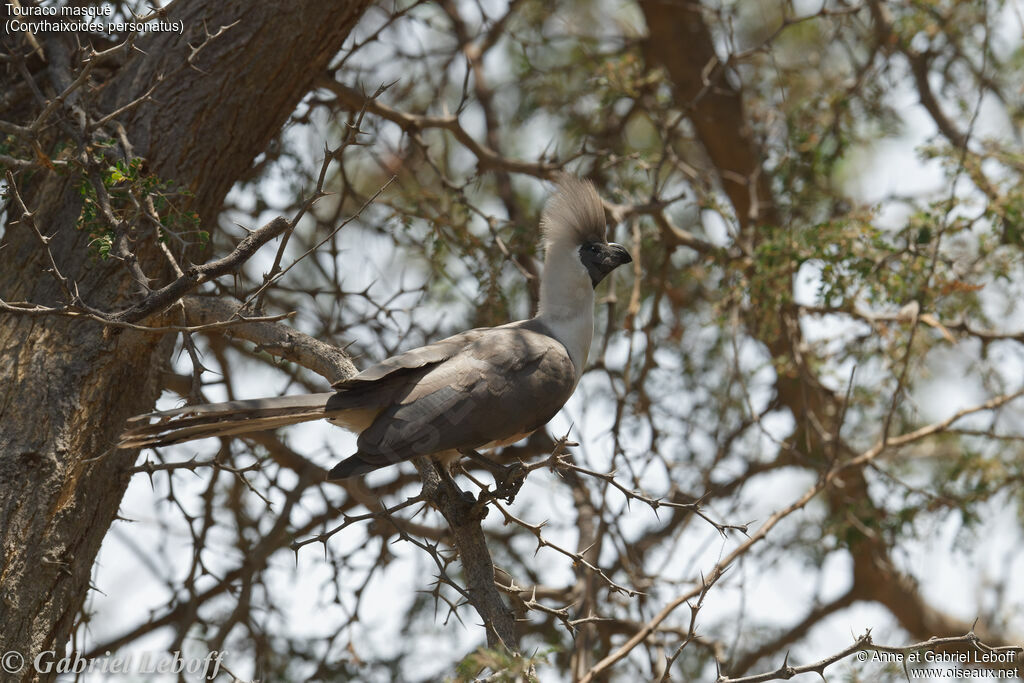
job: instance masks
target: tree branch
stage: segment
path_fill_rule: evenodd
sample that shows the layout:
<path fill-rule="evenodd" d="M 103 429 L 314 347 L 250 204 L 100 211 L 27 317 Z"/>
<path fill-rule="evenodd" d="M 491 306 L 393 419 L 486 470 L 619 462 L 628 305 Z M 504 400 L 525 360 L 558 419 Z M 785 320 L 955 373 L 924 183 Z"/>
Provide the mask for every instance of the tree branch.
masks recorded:
<path fill-rule="evenodd" d="M 200 285 L 224 274 L 234 271 L 252 257 L 259 248 L 288 229 L 292 223 L 283 217 L 277 217 L 262 227 L 249 233 L 246 237 L 242 239 L 230 254 L 202 265 L 194 265 L 188 268 L 182 276 L 160 289 L 153 292 L 140 302 L 127 309 L 112 315 L 111 319 L 117 322 L 136 322 L 153 313 L 163 310 Z"/>
<path fill-rule="evenodd" d="M 447 130 L 477 158 L 480 170 L 501 169 L 510 172 L 520 173 L 544 179 L 550 179 L 559 167 L 541 162 L 531 162 L 508 158 L 475 140 L 462 126 L 457 116 L 434 117 L 407 113 L 392 108 L 376 100 L 365 96 L 355 89 L 337 82 L 332 78 L 325 76 L 318 80 L 317 85 L 331 91 L 343 106 L 356 111 L 365 110 L 399 125 L 406 132 L 433 128 Z"/>
<path fill-rule="evenodd" d="M 467 514 L 467 508 L 472 507 L 450 477 L 442 477 L 429 460 L 417 457 L 414 461 L 423 483 L 423 496 L 432 502 L 445 518 L 452 530 L 454 544 L 457 549 L 466 576 L 469 599 L 483 620 L 487 635 L 488 646 L 492 648 L 504 647 L 514 653 L 520 653 L 513 612 L 505 603 L 495 584 L 494 568 L 480 522 L 480 518 Z"/>
<path fill-rule="evenodd" d="M 332 383 L 354 375 L 357 371 L 347 354 L 338 348 L 285 325 L 268 322 L 253 322 L 224 327 L 220 333 L 230 338 L 244 340 L 256 344 L 257 349 L 298 364 L 322 376 Z M 197 296 L 188 296 L 183 299 L 186 322 L 191 326 L 213 325 L 220 321 L 230 320 L 238 314 L 238 306 L 221 299 Z"/>

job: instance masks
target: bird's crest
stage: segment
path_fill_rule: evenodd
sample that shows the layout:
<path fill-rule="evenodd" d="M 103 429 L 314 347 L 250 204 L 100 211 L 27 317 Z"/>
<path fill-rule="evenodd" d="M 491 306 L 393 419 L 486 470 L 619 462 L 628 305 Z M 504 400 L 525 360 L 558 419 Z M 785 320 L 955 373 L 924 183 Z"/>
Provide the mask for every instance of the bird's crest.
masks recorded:
<path fill-rule="evenodd" d="M 606 227 L 604 209 L 600 198 L 592 183 L 564 173 L 557 180 L 558 190 L 548 201 L 542 214 L 540 224 L 546 247 L 549 251 L 554 247 L 562 246 L 572 249 L 589 242 L 606 242 Z"/>

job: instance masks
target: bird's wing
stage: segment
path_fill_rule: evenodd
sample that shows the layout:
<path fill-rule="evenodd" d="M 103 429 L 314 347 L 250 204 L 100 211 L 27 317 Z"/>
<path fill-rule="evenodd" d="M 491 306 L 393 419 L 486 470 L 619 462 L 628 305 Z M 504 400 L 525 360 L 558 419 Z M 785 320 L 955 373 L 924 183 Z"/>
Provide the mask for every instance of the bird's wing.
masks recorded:
<path fill-rule="evenodd" d="M 414 457 L 455 449 L 476 448 L 492 442 L 530 433 L 548 422 L 571 395 L 576 383 L 575 367 L 561 342 L 526 323 L 483 330 L 457 353 L 415 376 L 359 437 L 357 460 L 371 469 Z"/>
<path fill-rule="evenodd" d="M 463 351 L 482 335 L 495 328 L 476 328 L 422 347 L 416 348 L 386 359 L 366 369 L 352 377 L 335 383 L 336 393 L 327 401 L 326 412 L 344 415 L 355 410 L 373 417 L 382 409 L 391 405 L 435 365 L 443 362 Z M 343 419 L 333 418 L 335 422 L 347 428 L 353 428 Z M 368 422 L 356 427 L 353 431 L 361 431 Z"/>
<path fill-rule="evenodd" d="M 352 377 L 341 380 L 332 385 L 336 389 L 342 390 L 357 388 L 363 384 L 380 380 L 394 373 L 417 369 L 446 360 L 459 352 L 491 328 L 475 328 L 422 347 L 416 348 L 388 358 L 365 369 Z"/>

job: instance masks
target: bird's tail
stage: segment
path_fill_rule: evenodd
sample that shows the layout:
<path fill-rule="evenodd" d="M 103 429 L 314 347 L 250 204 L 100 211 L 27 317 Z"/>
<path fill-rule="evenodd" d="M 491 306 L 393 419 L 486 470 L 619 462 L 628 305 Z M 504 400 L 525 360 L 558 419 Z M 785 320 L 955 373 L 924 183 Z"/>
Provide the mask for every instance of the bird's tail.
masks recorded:
<path fill-rule="evenodd" d="M 331 416 L 325 410 L 327 402 L 334 392 L 322 393 L 236 401 L 190 406 L 174 410 L 154 412 L 129 418 L 129 427 L 120 437 L 118 448 L 137 448 L 149 446 L 162 446 L 195 439 L 261 431 Z"/>

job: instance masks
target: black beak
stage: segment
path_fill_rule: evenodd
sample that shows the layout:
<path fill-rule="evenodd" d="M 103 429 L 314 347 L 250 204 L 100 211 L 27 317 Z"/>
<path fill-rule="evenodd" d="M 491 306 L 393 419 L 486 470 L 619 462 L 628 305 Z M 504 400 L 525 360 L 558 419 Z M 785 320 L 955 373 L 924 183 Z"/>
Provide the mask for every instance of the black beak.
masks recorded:
<path fill-rule="evenodd" d="M 595 288 L 601 280 L 620 265 L 631 262 L 632 258 L 626 249 L 617 243 L 591 242 L 580 247 L 580 260 L 586 268 Z"/>

